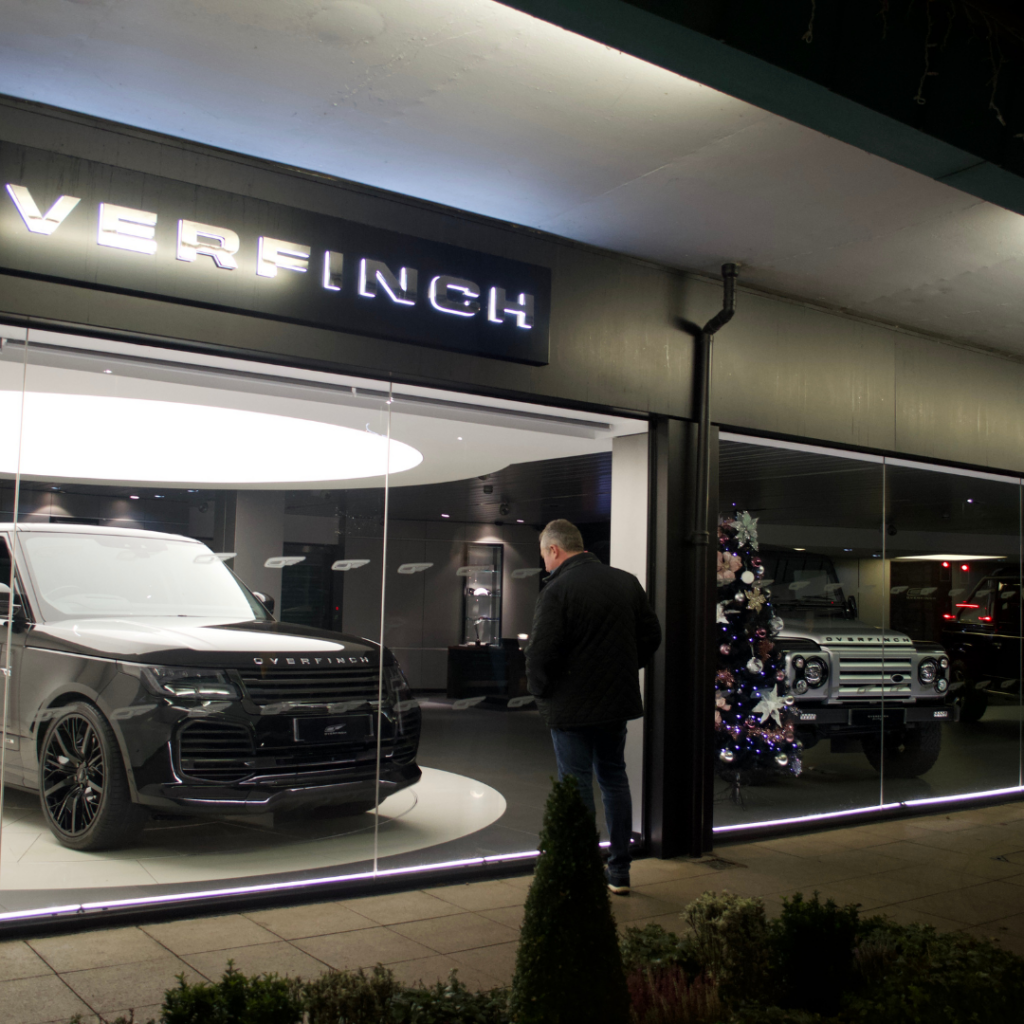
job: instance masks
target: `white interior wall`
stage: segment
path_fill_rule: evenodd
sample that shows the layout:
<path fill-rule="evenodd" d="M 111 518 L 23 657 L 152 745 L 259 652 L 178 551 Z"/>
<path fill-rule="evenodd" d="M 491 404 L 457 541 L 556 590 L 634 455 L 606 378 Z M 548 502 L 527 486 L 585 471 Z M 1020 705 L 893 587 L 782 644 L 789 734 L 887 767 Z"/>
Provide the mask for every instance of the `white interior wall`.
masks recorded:
<path fill-rule="evenodd" d="M 613 441 L 612 463 L 610 564 L 635 574 L 644 587 L 647 581 L 648 475 L 648 435 L 644 433 L 617 437 Z M 643 721 L 637 720 L 629 723 L 626 752 L 627 770 L 634 799 L 633 812 L 633 828 L 637 833 L 642 831 Z"/>
<path fill-rule="evenodd" d="M 285 491 L 237 491 L 234 542 L 232 549 L 238 553 L 231 566 L 236 574 L 252 589 L 263 592 L 274 599 L 276 607 L 280 608 L 281 592 L 281 569 L 266 569 L 263 563 L 269 558 L 283 554 Z"/>

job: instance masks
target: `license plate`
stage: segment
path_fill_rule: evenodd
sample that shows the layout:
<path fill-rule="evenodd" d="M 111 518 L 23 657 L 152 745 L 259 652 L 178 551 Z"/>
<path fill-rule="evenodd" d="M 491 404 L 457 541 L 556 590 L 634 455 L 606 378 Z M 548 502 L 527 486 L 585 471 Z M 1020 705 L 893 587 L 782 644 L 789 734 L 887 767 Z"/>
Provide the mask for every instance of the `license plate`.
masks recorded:
<path fill-rule="evenodd" d="M 341 745 L 361 743 L 373 737 L 373 716 L 364 714 L 328 717 L 293 718 L 293 734 L 296 742 L 337 743 Z"/>
<path fill-rule="evenodd" d="M 890 727 L 901 726 L 905 723 L 906 716 L 903 707 L 883 710 L 879 709 L 854 709 L 852 716 L 852 724 L 856 726 Z"/>

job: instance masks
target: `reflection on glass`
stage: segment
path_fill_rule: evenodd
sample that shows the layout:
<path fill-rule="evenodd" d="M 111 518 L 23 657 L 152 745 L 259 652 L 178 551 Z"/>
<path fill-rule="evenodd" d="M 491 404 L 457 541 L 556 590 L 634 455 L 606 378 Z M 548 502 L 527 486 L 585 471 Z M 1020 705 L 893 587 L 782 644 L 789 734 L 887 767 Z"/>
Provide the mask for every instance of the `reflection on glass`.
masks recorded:
<path fill-rule="evenodd" d="M 883 504 L 883 472 L 879 459 L 846 457 L 817 450 L 725 436 L 720 443 L 720 517 L 726 522 L 745 510 L 757 523 L 762 590 L 767 592 L 774 616 L 771 638 L 783 677 L 778 692 L 790 705 L 781 713 L 799 745 L 800 774 L 794 774 L 792 764 L 736 781 L 721 769 L 715 808 L 715 827 L 720 830 L 742 828 L 768 821 L 821 816 L 877 806 L 881 792 L 877 758 L 873 758 L 884 708 L 881 574 L 885 556 L 880 524 Z"/>
<path fill-rule="evenodd" d="M 42 334 L 0 351 L 0 412 L 21 398 L 80 396 L 63 409 L 105 408 L 88 436 L 60 417 L 23 448 L 11 431 L 0 435 L 0 519 L 19 526 L 16 572 L 11 525 L 0 529 L 0 604 L 11 667 L 3 819 L 18 821 L 17 841 L 0 829 L 0 913 L 76 903 L 87 889 L 101 900 L 135 896 L 125 889 L 160 884 L 177 893 L 280 880 L 355 874 L 491 855 L 516 855 L 533 849 L 555 759 L 525 686 L 519 634 L 528 634 L 539 586 L 538 531 L 568 494 L 591 549 L 608 557 L 613 433 L 637 435 L 637 424 L 481 404 L 477 412 L 459 396 L 388 395 L 387 385 L 207 357 L 178 357 L 132 345 Z M 106 448 L 87 462 L 74 457 L 104 427 Z M 290 431 L 239 429 L 249 414 L 266 417 Z M 633 491 L 642 494 L 648 460 L 637 448 Z M 457 652 L 472 648 L 484 662 L 461 664 Z M 623 537 L 644 536 L 623 519 Z M 141 450 L 161 457 L 125 460 Z M 153 413 L 126 418 L 128 407 Z"/>
<path fill-rule="evenodd" d="M 916 668 L 913 700 L 886 720 L 883 749 L 884 797 L 885 801 L 924 801 L 1018 785 L 1020 773 L 1020 635 L 1020 482 L 983 474 L 917 466 L 889 460 L 886 466 L 887 522 L 888 615 L 891 627 L 913 637 L 915 649 L 926 656 Z"/>

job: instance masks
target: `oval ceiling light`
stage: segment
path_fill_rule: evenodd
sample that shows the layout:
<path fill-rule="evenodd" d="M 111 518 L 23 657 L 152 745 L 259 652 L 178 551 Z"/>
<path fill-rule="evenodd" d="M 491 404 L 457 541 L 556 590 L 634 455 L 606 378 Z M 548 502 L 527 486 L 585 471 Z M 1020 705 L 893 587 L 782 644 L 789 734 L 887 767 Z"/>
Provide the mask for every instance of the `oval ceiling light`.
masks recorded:
<path fill-rule="evenodd" d="M 21 392 L 0 391 L 0 473 L 15 475 L 19 468 L 18 437 L 24 438 L 19 460 L 21 475 L 37 479 L 245 487 L 304 484 L 351 480 L 404 472 L 422 463 L 422 453 L 405 443 L 387 439 L 378 434 L 324 422 L 246 410 L 132 398 L 27 391 L 22 418 Z"/>

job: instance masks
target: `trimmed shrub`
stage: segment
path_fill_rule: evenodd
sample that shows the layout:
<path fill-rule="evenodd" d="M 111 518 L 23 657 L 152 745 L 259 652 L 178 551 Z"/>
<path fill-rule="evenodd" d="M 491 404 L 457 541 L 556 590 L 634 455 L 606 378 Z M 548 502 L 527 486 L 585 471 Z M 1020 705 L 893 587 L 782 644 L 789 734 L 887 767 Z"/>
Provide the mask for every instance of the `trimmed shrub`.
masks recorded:
<path fill-rule="evenodd" d="M 917 1024 L 920 1020 L 933 1024 L 1018 1024 L 1024 1002 L 1024 960 L 992 943 L 960 932 L 937 933 L 932 927 L 919 925 L 902 926 L 879 916 L 861 922 L 860 939 L 855 954 L 854 984 L 858 990 L 843 1009 L 842 1020 L 854 1022 L 883 1021 L 887 1024 Z"/>
<path fill-rule="evenodd" d="M 691 978 L 701 973 L 703 968 L 696 954 L 693 939 L 682 938 L 657 924 L 649 924 L 643 928 L 630 927 L 625 930 L 620 940 L 620 952 L 626 973 L 639 969 L 656 969 L 672 967 L 682 968 Z"/>
<path fill-rule="evenodd" d="M 308 1024 L 376 1024 L 391 1020 L 392 1004 L 400 988 L 389 969 L 378 965 L 368 974 L 362 970 L 353 973 L 332 971 L 308 982 L 301 983 L 301 999 L 308 1016 Z"/>
<path fill-rule="evenodd" d="M 541 853 L 526 902 L 511 997 L 512 1019 L 522 1024 L 623 1024 L 629 1018 L 629 1000 L 594 820 L 581 799 L 575 779 L 570 776 L 554 785 L 548 800 L 539 845 Z"/>
<path fill-rule="evenodd" d="M 471 992 L 457 977 L 457 972 L 453 969 L 447 982 L 438 982 L 433 986 L 400 990 L 393 1000 L 390 1020 L 397 1024 L 508 1024 L 508 990 L 498 989 L 487 992 Z"/>
<path fill-rule="evenodd" d="M 299 983 L 281 978 L 274 974 L 248 977 L 234 968 L 230 960 L 221 981 L 216 983 L 187 983 L 183 974 L 178 976 L 178 987 L 166 991 L 161 1016 L 161 1024 L 300 1024 L 303 1014 Z"/>
<path fill-rule="evenodd" d="M 723 893 L 706 892 L 687 906 L 684 914 L 693 931 L 693 951 L 700 968 L 717 983 L 722 999 L 727 1003 L 737 1003 L 747 1000 L 769 1005 L 774 1000 L 775 980 L 772 970 L 771 953 L 773 933 L 766 916 L 763 902 L 758 898 L 744 898 L 723 890 Z"/>
<path fill-rule="evenodd" d="M 811 900 L 805 900 L 800 892 L 783 900 L 783 912 L 774 927 L 773 959 L 780 985 L 779 1005 L 829 1016 L 838 1013 L 843 995 L 850 989 L 854 957 L 854 948 L 859 928 L 858 904 L 839 907 L 831 898 L 822 904 L 816 891 Z"/>

